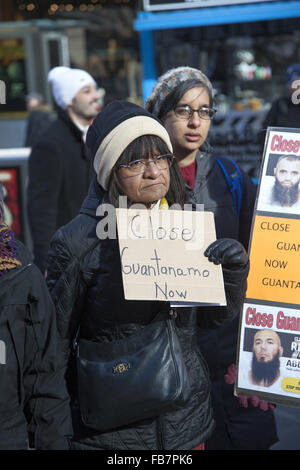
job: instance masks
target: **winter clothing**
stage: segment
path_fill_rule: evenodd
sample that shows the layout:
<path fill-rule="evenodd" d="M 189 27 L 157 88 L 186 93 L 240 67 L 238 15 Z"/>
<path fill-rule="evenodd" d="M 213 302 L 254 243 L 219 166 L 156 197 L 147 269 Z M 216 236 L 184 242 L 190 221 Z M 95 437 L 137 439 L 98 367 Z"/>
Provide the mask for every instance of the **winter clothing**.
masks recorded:
<path fill-rule="evenodd" d="M 264 120 L 260 140 L 263 149 L 266 132 L 268 127 L 276 127 L 299 128 L 300 116 L 299 88 L 291 88 L 294 81 L 300 80 L 300 64 L 291 64 L 286 71 L 286 84 L 289 89 L 285 96 L 280 97 L 274 101 Z"/>
<path fill-rule="evenodd" d="M 198 344 L 208 364 L 212 383 L 212 396 L 216 428 L 211 439 L 204 444 L 206 449 L 254 449 L 266 448 L 276 441 L 274 418 L 272 414 L 268 412 L 259 414 L 256 409 L 242 409 L 234 395 L 233 386 L 225 383 L 224 378 L 228 367 L 236 361 L 236 350 L 238 338 L 239 315 L 231 321 L 225 323 L 217 330 L 201 329 L 198 333 Z M 218 163 L 208 143 L 204 142 L 196 156 L 196 165 L 195 174 L 191 176 L 192 166 L 180 168 L 185 182 L 190 182 L 191 186 L 186 185 L 190 201 L 193 206 L 204 204 L 204 210 L 214 212 L 217 238 L 233 238 L 240 241 L 247 250 L 251 228 L 252 216 L 255 200 L 256 189 L 248 175 L 242 172 L 243 184 L 243 196 L 240 214 L 235 210 L 234 201 L 227 182 Z M 146 102 L 146 108 L 156 116 L 166 117 L 187 91 L 202 84 L 207 88 L 210 104 L 213 105 L 213 87 L 208 78 L 199 70 L 195 69 L 190 73 L 190 67 L 178 67 L 167 72 L 161 77 L 157 81 L 150 96 Z M 262 437 L 258 431 L 252 432 L 253 427 L 263 431 Z"/>
<path fill-rule="evenodd" d="M 97 180 L 102 187 L 107 191 L 111 170 L 116 162 L 129 143 L 141 136 L 146 134 L 158 136 L 166 143 L 171 153 L 173 151 L 169 136 L 167 132 L 158 120 L 157 120 L 147 111 L 133 103 L 122 100 L 110 103 L 105 110 L 106 118 L 104 122 L 100 113 L 94 120 L 88 131 L 87 138 L 87 142 L 94 158 L 94 168 L 97 175 Z"/>
<path fill-rule="evenodd" d="M 97 85 L 95 81 L 90 74 L 83 70 L 71 68 L 63 66 L 59 66 L 52 68 L 48 74 L 48 80 L 52 86 L 52 90 L 55 101 L 58 106 L 63 109 L 66 109 L 69 104 L 71 104 L 72 100 L 79 91 L 84 87 L 91 84 Z"/>
<path fill-rule="evenodd" d="M 212 383 L 212 396 L 216 428 L 211 438 L 205 444 L 206 450 L 255 449 L 267 449 L 277 441 L 275 418 L 271 409 L 266 411 L 250 406 L 246 409 L 241 407 L 233 392 L 233 385 L 224 382 L 224 376 L 227 372 L 228 367 L 236 361 L 239 320 L 239 314 L 232 321 L 224 323 L 218 330 L 199 330 L 198 340 L 200 349 L 208 364 Z M 206 141 L 196 156 L 196 171 L 194 189 L 187 187 L 191 204 L 204 204 L 204 210 L 214 212 L 217 238 L 227 237 L 237 239 L 247 248 L 251 229 L 251 225 L 256 193 L 256 188 L 247 174 L 242 171 L 243 181 L 243 199 L 239 217 L 235 210 L 233 200 L 226 181 L 209 144 Z"/>
<path fill-rule="evenodd" d="M 251 178 L 244 172 L 242 172 L 243 182 L 243 197 L 241 211 L 239 217 L 234 207 L 233 200 L 228 185 L 220 168 L 216 161 L 216 156 L 209 144 L 205 142 L 196 157 L 196 172 L 194 186 L 193 190 L 187 186 L 187 190 L 189 194 L 189 200 L 193 205 L 200 204 L 204 204 L 204 210 L 213 212 L 215 216 L 216 232 L 218 238 L 233 238 L 239 240 L 247 250 L 251 228 L 252 218 L 256 194 L 256 187 L 252 182 Z"/>
<path fill-rule="evenodd" d="M 66 366 L 74 336 L 80 321 L 81 328 L 80 333 L 82 338 L 99 342 L 116 340 L 129 336 L 150 322 L 159 311 L 170 307 L 167 302 L 125 300 L 123 291 L 118 241 L 111 239 L 100 240 L 97 244 L 96 228 L 100 218 L 96 213 L 99 204 L 108 202 L 108 194 L 98 185 L 96 178 L 77 218 L 57 231 L 51 243 L 47 268 L 47 283 L 57 309 L 58 327 L 64 347 Z M 190 449 L 194 448 L 210 435 L 213 429 L 212 411 L 210 405 L 208 371 L 196 344 L 198 327 L 213 328 L 218 327 L 223 321 L 233 318 L 240 310 L 245 290 L 245 282 L 248 270 L 248 264 L 244 265 L 236 270 L 223 269 L 228 306 L 224 307 L 182 308 L 177 310 L 176 328 L 187 367 L 192 390 L 192 396 L 187 406 L 175 412 L 166 414 L 107 432 L 101 433 L 85 427 L 81 421 L 74 388 L 72 393 L 73 403 L 74 440 L 73 449 L 143 450 L 163 449 L 167 450 Z M 92 250 L 80 263 L 81 278 L 75 275 L 79 270 L 75 261 L 96 243 Z"/>
<path fill-rule="evenodd" d="M 186 66 L 174 68 L 168 71 L 163 75 L 159 78 L 146 102 L 145 107 L 155 116 L 160 116 L 161 107 L 163 103 L 171 92 L 176 89 L 179 84 L 187 80 L 195 79 L 200 81 L 206 85 L 211 95 L 213 96 L 213 88 L 211 83 L 207 76 L 204 73 L 197 69 Z"/>
<path fill-rule="evenodd" d="M 19 266 L 21 266 L 21 262 L 16 258 L 16 245 L 14 235 L 14 233 L 5 226 L 0 226 L 0 277 L 4 273 Z"/>
<path fill-rule="evenodd" d="M 34 262 L 44 273 L 47 253 L 49 248 L 50 240 L 56 229 L 71 220 L 78 212 L 83 201 L 87 194 L 93 172 L 92 165 L 88 155 L 88 150 L 83 141 L 82 134 L 76 125 L 72 122 L 67 113 L 60 109 L 58 113 L 58 117 L 41 136 L 38 142 L 32 149 L 29 159 L 28 169 L 29 173 L 28 196 L 28 217 L 33 243 Z"/>
<path fill-rule="evenodd" d="M 293 103 L 291 96 L 286 97 L 281 97 L 276 100 L 268 112 L 263 123 L 263 127 L 264 133 L 267 129 L 267 127 L 281 127 L 300 128 L 300 103 Z"/>
<path fill-rule="evenodd" d="M 26 147 L 33 147 L 38 141 L 43 132 L 47 130 L 54 118 L 47 107 L 42 105 L 37 108 L 31 111 L 28 116 L 26 132 L 25 140 L 24 145 Z"/>
<path fill-rule="evenodd" d="M 130 301 L 124 299 L 119 249 L 117 239 L 97 239 L 96 230 L 101 217 L 101 204 L 106 206 L 109 201 L 108 193 L 97 181 L 110 181 L 111 165 L 103 166 L 96 164 L 95 168 L 97 173 L 79 215 L 72 221 L 58 230 L 52 240 L 47 267 L 47 283 L 57 310 L 58 327 L 64 351 L 70 392 L 72 396 L 74 432 L 73 448 L 78 449 L 140 450 L 173 449 L 191 449 L 202 443 L 211 433 L 214 428 L 210 403 L 208 371 L 196 345 L 198 325 L 213 328 L 217 327 L 223 322 L 235 316 L 241 307 L 246 285 L 246 278 L 248 270 L 247 255 L 242 266 L 229 269 L 224 268 L 224 277 L 228 306 L 216 308 L 187 308 L 177 309 L 176 329 L 188 372 L 191 391 L 191 397 L 187 405 L 176 412 L 168 413 L 106 432 L 98 432 L 83 425 L 80 415 L 75 384 L 73 380 L 72 361 L 69 361 L 72 341 L 80 324 L 80 338 L 98 342 L 110 342 L 127 337 L 139 331 L 153 320 L 158 313 L 169 309 L 169 303 L 154 301 Z M 163 136 L 164 142 L 167 140 L 161 124 L 145 111 L 133 104 L 118 101 L 106 107 L 94 121 L 87 135 L 87 142 L 95 159 L 100 163 L 105 156 L 106 148 L 103 144 L 111 133 L 115 131 L 114 138 L 110 145 L 115 143 L 119 150 L 119 126 L 136 118 L 135 122 L 144 124 L 147 117 L 147 126 L 140 130 L 136 125 L 139 135 L 149 135 L 155 128 L 155 135 Z M 126 146 L 137 138 L 136 132 L 129 132 L 126 136 Z M 218 257 L 216 251 L 223 253 L 223 248 L 216 246 L 208 256 Z"/>
<path fill-rule="evenodd" d="M 18 266 L 11 266 L 0 277 L 0 450 L 24 450 L 29 448 L 40 449 L 68 449 L 72 433 L 68 394 L 66 389 L 61 360 L 61 354 L 57 341 L 56 321 L 54 308 L 43 277 L 38 269 L 32 264 L 30 255 L 27 250 L 21 243 L 17 242 L 15 255 L 19 262 Z M 12 257 L 13 253 L 7 245 Z M 13 241 L 10 237 L 10 246 Z"/>

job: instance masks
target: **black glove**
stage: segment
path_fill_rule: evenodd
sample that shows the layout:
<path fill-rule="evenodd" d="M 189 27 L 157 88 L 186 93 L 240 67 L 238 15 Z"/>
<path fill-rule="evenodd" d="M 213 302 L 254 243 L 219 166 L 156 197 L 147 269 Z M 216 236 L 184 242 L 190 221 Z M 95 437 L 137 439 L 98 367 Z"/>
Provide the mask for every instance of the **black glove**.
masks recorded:
<path fill-rule="evenodd" d="M 241 243 L 236 240 L 228 238 L 221 238 L 212 243 L 205 251 L 204 254 L 210 261 L 217 265 L 222 264 L 225 268 L 232 269 L 240 269 L 248 263 L 248 256 L 246 251 Z"/>

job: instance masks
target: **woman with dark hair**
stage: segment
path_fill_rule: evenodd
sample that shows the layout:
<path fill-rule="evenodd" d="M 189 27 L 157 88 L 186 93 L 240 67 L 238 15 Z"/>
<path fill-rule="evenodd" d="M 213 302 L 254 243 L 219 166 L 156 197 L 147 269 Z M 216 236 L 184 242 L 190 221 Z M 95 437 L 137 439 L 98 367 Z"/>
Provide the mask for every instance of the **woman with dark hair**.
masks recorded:
<path fill-rule="evenodd" d="M 68 450 L 72 432 L 69 402 L 64 376 L 61 354 L 57 341 L 57 335 L 55 310 L 44 279 L 39 270 L 32 262 L 31 255 L 21 242 L 16 240 L 13 232 L 3 223 L 3 199 L 1 186 L 0 191 L 0 450 L 25 450 L 29 449 L 46 450 Z"/>
<path fill-rule="evenodd" d="M 127 165 L 136 159 L 136 156 L 142 153 L 145 158 L 151 158 L 154 152 L 160 155 L 169 155 L 169 160 L 170 183 L 166 197 L 169 206 L 175 204 L 179 204 L 182 208 L 187 201 L 186 194 L 181 174 L 178 165 L 174 162 L 174 158 L 165 142 L 161 140 L 161 138 L 155 135 L 148 135 L 146 136 L 141 136 L 134 140 L 124 151 L 119 158 L 114 167 L 111 174 L 111 178 L 109 184 L 109 201 L 116 207 L 118 207 L 119 201 L 118 197 L 125 193 L 120 186 L 118 168 L 123 165 Z M 132 200 L 129 202 L 144 202 L 140 200 L 138 201 Z"/>
<path fill-rule="evenodd" d="M 169 134 L 174 150 L 174 154 L 185 182 L 189 200 L 194 205 L 203 203 L 205 211 L 214 212 L 217 240 L 224 237 L 238 240 L 247 250 L 250 235 L 252 218 L 256 195 L 256 188 L 250 177 L 225 155 L 217 156 L 208 142 L 210 126 L 216 110 L 212 83 L 202 71 L 194 68 L 182 66 L 169 70 L 159 78 L 146 102 L 146 109 L 161 120 Z M 238 339 L 239 315 L 230 322 L 226 322 L 219 330 L 199 330 L 199 346 L 209 366 L 212 383 L 212 395 L 216 424 L 216 429 L 212 437 L 206 444 L 206 448 L 211 450 L 236 449 L 267 449 L 277 441 L 275 421 L 272 409 L 266 402 L 260 402 L 261 408 L 251 406 L 251 400 L 238 400 L 234 395 L 233 384 L 236 374 L 235 360 Z"/>
<path fill-rule="evenodd" d="M 202 324 L 216 327 L 239 311 L 245 290 L 248 267 L 248 256 L 239 242 L 227 239 L 211 244 L 206 251 L 209 260 L 218 264 L 222 263 L 227 301 L 227 307 L 220 307 L 212 312 L 210 308 L 183 308 L 173 313 L 168 302 L 140 300 L 126 300 L 124 296 L 118 240 L 113 236 L 97 240 L 97 226 L 103 219 L 103 207 L 112 204 L 114 208 L 119 206 L 119 196 L 127 197 L 128 208 L 137 203 L 143 204 L 144 210 L 166 209 L 173 203 L 182 207 L 185 200 L 185 191 L 182 179 L 173 155 L 173 150 L 168 134 L 159 121 L 141 107 L 125 101 L 115 101 L 104 108 L 90 126 L 87 136 L 87 142 L 94 159 L 95 178 L 78 217 L 57 231 L 52 241 L 48 259 L 48 272 L 47 283 L 57 310 L 58 327 L 65 354 L 65 364 L 72 401 L 74 433 L 72 449 L 144 450 L 169 449 L 193 449 L 211 434 L 213 425 L 209 394 L 209 384 L 207 370 L 195 342 L 195 334 Z M 189 394 L 179 407 L 163 411 L 159 402 L 154 400 L 154 409 L 150 413 L 143 401 L 147 390 L 142 387 L 149 374 L 153 372 L 151 367 L 143 377 L 143 368 L 138 370 L 126 362 L 105 369 L 110 374 L 131 372 L 131 380 L 136 380 L 141 390 L 132 389 L 130 394 L 126 394 L 127 383 L 111 392 L 103 371 L 99 364 L 99 348 L 105 349 L 107 358 L 114 357 L 119 347 L 129 344 L 133 347 L 149 328 L 159 328 L 158 316 L 169 317 L 171 313 L 174 318 L 176 336 L 180 345 L 176 354 L 177 358 L 182 358 L 186 371 L 183 392 Z M 74 382 L 71 356 L 72 346 L 78 327 L 80 339 L 77 360 L 80 356 L 81 341 L 88 348 L 93 350 L 87 361 L 77 362 L 78 384 Z M 141 415 L 124 419 L 124 413 L 134 414 L 136 409 L 141 406 Z M 94 375 L 99 372 L 104 391 L 97 393 L 100 386 Z M 93 367 L 90 379 L 82 373 L 81 364 L 86 370 Z M 112 405 L 98 411 L 107 399 L 111 400 Z M 149 351 L 155 355 L 156 349 L 152 340 L 149 345 Z M 164 367 L 157 372 L 168 381 Z M 151 382 L 149 389 L 157 387 L 156 382 Z M 98 359 L 92 360 L 97 351 Z"/>

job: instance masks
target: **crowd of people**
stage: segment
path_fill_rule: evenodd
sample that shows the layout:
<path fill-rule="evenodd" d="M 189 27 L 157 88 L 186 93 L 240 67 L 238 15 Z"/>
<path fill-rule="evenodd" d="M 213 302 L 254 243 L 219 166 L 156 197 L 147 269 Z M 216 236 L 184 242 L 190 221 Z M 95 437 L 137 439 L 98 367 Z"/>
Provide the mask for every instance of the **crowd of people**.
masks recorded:
<path fill-rule="evenodd" d="M 48 73 L 58 114 L 33 144 L 29 160 L 28 215 L 33 244 L 33 257 L 5 224 L 3 218 L 3 193 L 0 199 L 0 354 L 0 416 L 0 449 L 157 450 L 267 450 L 278 440 L 273 405 L 247 396 L 241 400 L 233 394 L 239 320 L 246 289 L 249 264 L 247 251 L 257 188 L 249 176 L 235 165 L 233 160 L 216 155 L 209 143 L 209 131 L 216 108 L 212 83 L 201 70 L 185 66 L 171 69 L 158 79 L 144 107 L 118 99 L 100 109 L 96 82 L 86 71 L 57 66 Z M 169 302 L 149 300 L 125 300 L 117 236 L 99 239 L 96 227 L 103 217 L 101 208 L 110 203 L 115 209 L 119 207 L 120 196 L 125 196 L 128 208 L 137 203 L 150 211 L 171 209 L 173 203 L 183 209 L 186 202 L 193 206 L 203 203 L 205 211 L 214 212 L 217 240 L 205 248 L 204 254 L 212 264 L 221 264 L 227 305 L 171 308 Z M 175 387 L 167 360 L 162 377 L 160 360 L 151 348 L 159 331 L 164 331 L 171 328 L 183 377 L 183 386 L 177 398 L 161 396 L 167 386 Z M 130 363 L 142 355 L 153 377 L 153 394 L 143 386 L 144 372 Z M 129 371 L 139 385 L 139 394 L 124 378 L 124 389 L 115 385 L 124 371 Z M 235 195 L 230 189 L 224 171 L 235 181 Z M 159 343 L 164 353 L 168 350 L 169 343 L 166 338 Z M 130 360 L 124 362 L 125 351 Z"/>

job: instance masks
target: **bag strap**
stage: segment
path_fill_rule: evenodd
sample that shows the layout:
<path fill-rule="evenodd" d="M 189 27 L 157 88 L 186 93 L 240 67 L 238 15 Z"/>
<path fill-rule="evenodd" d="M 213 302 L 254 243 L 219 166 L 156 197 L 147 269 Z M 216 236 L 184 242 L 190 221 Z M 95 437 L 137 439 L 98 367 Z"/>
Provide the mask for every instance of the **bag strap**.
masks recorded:
<path fill-rule="evenodd" d="M 240 214 L 241 206 L 242 202 L 243 190 L 243 179 L 242 174 L 240 169 L 234 160 L 226 156 L 224 156 L 219 158 L 215 158 L 222 171 L 229 188 L 233 199 L 235 210 L 239 216 Z"/>

